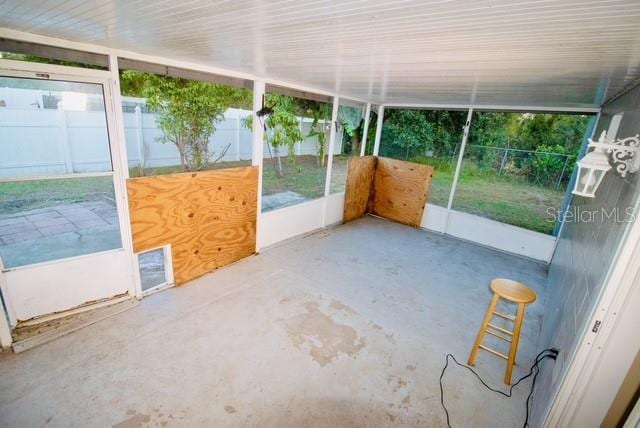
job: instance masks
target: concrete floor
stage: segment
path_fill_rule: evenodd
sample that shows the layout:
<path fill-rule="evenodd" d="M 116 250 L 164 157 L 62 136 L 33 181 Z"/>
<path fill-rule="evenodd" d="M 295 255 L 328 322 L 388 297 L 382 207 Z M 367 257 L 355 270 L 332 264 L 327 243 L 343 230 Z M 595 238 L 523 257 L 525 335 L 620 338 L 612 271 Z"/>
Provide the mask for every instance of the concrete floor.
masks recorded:
<path fill-rule="evenodd" d="M 444 426 L 444 414 L 440 406 L 438 379 L 448 351 L 464 362 L 491 296 L 487 286 L 490 278 L 500 276 L 521 280 L 536 289 L 540 298 L 528 308 L 514 378 L 520 376 L 533 360 L 544 299 L 545 266 L 439 235 L 370 217 L 286 243 L 181 287 L 152 295 L 135 308 L 20 355 L 0 354 L 0 425 L 5 426 L 110 426 L 325 427 Z M 524 399 L 531 383 L 525 381 L 510 400 L 485 391 L 469 372 L 451 366 L 444 384 L 453 427 L 521 427 L 524 417 Z M 503 386 L 504 361 L 480 350 L 476 369 L 492 385 Z"/>

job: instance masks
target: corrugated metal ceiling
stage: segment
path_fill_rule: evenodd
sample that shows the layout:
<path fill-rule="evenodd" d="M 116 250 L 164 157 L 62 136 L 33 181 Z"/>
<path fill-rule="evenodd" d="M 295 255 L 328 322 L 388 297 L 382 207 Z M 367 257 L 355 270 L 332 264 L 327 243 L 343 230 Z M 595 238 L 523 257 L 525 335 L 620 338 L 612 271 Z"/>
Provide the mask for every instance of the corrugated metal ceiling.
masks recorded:
<path fill-rule="evenodd" d="M 572 107 L 596 107 L 640 76 L 640 2 L 625 0 L 524 1 L 326 0 L 225 0 L 127 0 L 0 0 L 0 27 L 220 67 L 314 87 L 377 102 Z"/>

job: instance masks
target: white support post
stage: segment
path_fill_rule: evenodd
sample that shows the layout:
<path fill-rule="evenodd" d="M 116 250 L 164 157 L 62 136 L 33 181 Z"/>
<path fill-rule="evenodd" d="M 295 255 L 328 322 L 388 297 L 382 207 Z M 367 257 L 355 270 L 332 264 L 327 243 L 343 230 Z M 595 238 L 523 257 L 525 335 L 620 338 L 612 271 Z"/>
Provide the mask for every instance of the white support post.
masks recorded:
<path fill-rule="evenodd" d="M 473 112 L 473 108 L 469 108 L 468 113 L 463 132 L 463 135 L 459 152 L 456 167 L 448 201 L 447 208 L 447 212 L 444 230 L 444 234 L 446 232 L 449 221 L 449 217 L 453 202 L 454 196 L 463 162 L 463 158 L 465 151 L 469 133 L 472 117 Z"/>
<path fill-rule="evenodd" d="M 338 114 L 339 104 L 339 97 L 333 97 L 333 104 L 330 128 L 329 143 L 327 152 L 328 154 L 327 167 L 325 183 L 325 190 L 324 195 L 325 197 L 329 196 L 330 192 L 331 183 L 331 179 L 334 149 L 337 131 L 336 127 Z M 324 221 L 323 224 L 324 227 Z"/>
<path fill-rule="evenodd" d="M 110 88 L 105 88 L 105 96 L 108 92 L 111 103 L 111 112 L 107 112 L 108 121 L 111 143 L 111 152 L 114 175 L 114 189 L 117 200 L 117 208 L 123 246 L 131 261 L 132 277 L 129 286 L 129 294 L 139 299 L 143 298 L 139 271 L 138 256 L 133 252 L 133 247 L 130 216 L 128 206 L 128 198 L 126 188 L 126 181 L 129 177 L 128 162 L 124 124 L 124 117 L 122 109 L 122 99 L 120 87 L 118 57 L 114 55 L 109 55 Z"/>
<path fill-rule="evenodd" d="M 240 108 L 236 109 L 236 161 L 240 161 L 241 159 L 241 152 L 240 154 L 241 146 L 240 142 L 241 130 L 241 125 Z"/>
<path fill-rule="evenodd" d="M 65 163 L 65 172 L 69 174 L 74 172 L 73 167 L 72 153 L 71 152 L 68 132 L 67 123 L 66 113 L 62 106 L 60 101 L 57 106 L 57 115 L 59 131 L 59 140 L 61 145 Z"/>
<path fill-rule="evenodd" d="M 368 134 L 370 119 L 371 103 L 366 103 L 365 113 L 362 139 L 361 143 L 360 156 L 365 156 Z"/>
<path fill-rule="evenodd" d="M 333 104 L 330 128 L 330 133 L 329 138 L 327 167 L 325 181 L 325 189 L 322 210 L 322 228 L 326 227 L 326 221 L 328 205 L 328 196 L 330 195 L 332 174 L 333 156 L 337 129 L 336 129 L 339 105 L 339 97 L 333 97 Z"/>
<path fill-rule="evenodd" d="M 376 127 L 375 140 L 373 152 L 373 156 L 378 156 L 379 152 L 380 144 L 384 113 L 384 106 L 380 105 L 378 108 L 377 124 Z"/>
<path fill-rule="evenodd" d="M 260 227 L 262 193 L 263 159 L 264 145 L 264 122 L 265 118 L 259 118 L 256 113 L 263 108 L 263 100 L 265 93 L 265 82 L 260 80 L 255 80 L 253 86 L 253 109 L 252 132 L 252 165 L 258 167 L 257 209 L 256 230 L 256 253 L 260 251 L 260 244 L 261 232 Z"/>
<path fill-rule="evenodd" d="M 138 153 L 138 157 L 139 167 L 144 170 L 145 164 L 145 151 L 144 146 L 143 131 L 142 114 L 140 106 L 136 105 L 134 110 L 135 114 L 136 132 L 136 140 Z"/>
<path fill-rule="evenodd" d="M 12 343 L 12 339 L 10 322 L 7 316 L 9 312 L 9 308 L 0 307 L 0 348 L 7 349 L 11 347 Z M 3 270 L 4 269 L 1 257 L 0 260 L 0 292 L 7 289 L 6 287 Z M 8 305 L 7 299 L 7 295 L 3 293 L 4 305 Z"/>

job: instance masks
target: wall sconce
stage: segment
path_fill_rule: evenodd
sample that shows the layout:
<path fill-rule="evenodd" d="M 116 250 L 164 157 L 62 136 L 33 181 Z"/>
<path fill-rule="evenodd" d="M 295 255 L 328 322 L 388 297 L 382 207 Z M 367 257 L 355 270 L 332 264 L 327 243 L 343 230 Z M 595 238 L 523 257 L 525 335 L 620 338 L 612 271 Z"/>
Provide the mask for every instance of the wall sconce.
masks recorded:
<path fill-rule="evenodd" d="M 575 186 L 572 193 L 580 196 L 593 198 L 606 173 L 612 168 L 611 162 L 620 176 L 624 178 L 629 173 L 636 173 L 640 168 L 640 155 L 636 155 L 640 148 L 640 140 L 638 135 L 618 140 L 611 142 L 606 140 L 606 131 L 603 131 L 598 141 L 589 140 L 588 148 L 594 149 L 586 154 L 582 159 L 577 162 L 578 170 Z M 608 155 L 611 154 L 611 161 Z"/>

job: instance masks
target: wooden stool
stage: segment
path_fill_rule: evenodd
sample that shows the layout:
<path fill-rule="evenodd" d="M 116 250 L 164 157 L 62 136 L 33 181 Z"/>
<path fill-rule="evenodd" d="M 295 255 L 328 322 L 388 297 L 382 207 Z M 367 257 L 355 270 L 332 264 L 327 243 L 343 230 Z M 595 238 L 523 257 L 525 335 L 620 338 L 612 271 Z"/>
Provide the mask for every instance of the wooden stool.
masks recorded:
<path fill-rule="evenodd" d="M 512 368 L 515 363 L 519 339 L 520 334 L 525 311 L 525 306 L 535 301 L 537 296 L 533 290 L 521 283 L 509 279 L 495 278 L 490 283 L 490 287 L 494 294 L 493 298 L 489 306 L 468 359 L 468 365 L 473 366 L 477 355 L 478 349 L 482 349 L 507 360 L 507 365 L 504 379 L 504 383 L 508 385 L 511 383 Z M 505 355 L 482 344 L 485 333 L 488 333 L 510 343 L 509 355 Z M 515 317 L 497 312 L 495 310 L 500 298 L 513 302 L 518 304 L 517 313 Z M 494 325 L 490 322 L 494 315 L 511 321 L 515 324 L 513 331 Z"/>

